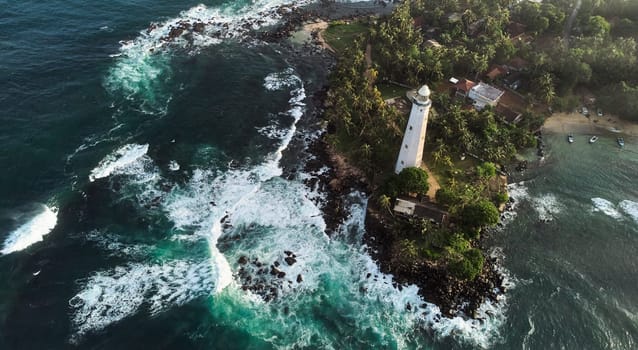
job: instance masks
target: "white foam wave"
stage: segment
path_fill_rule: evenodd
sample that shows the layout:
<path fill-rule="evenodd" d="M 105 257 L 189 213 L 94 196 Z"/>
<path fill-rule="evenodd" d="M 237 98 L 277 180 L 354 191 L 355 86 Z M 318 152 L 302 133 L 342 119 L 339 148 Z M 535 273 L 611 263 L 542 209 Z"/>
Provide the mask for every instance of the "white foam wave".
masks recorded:
<path fill-rule="evenodd" d="M 303 275 L 303 283 L 283 283 L 277 287 L 279 296 L 286 296 L 276 302 L 290 309 L 291 315 L 285 318 L 299 319 L 304 317 L 304 305 L 317 302 L 312 295 L 316 293 L 328 294 L 329 302 L 324 303 L 328 313 L 335 313 L 332 317 L 346 317 L 352 322 L 353 332 L 367 330 L 401 348 L 409 348 L 413 340 L 406 336 L 406 329 L 413 329 L 420 325 L 442 338 L 449 337 L 481 347 L 489 347 L 500 335 L 500 328 L 505 321 L 505 297 L 496 304 L 487 301 L 479 307 L 477 314 L 479 321 L 459 316 L 451 319 L 442 316 L 440 309 L 436 305 L 427 303 L 419 296 L 417 287 L 413 285 L 397 287 L 393 280 L 393 276 L 382 273 L 361 244 L 366 210 L 366 200 L 363 194 L 353 193 L 350 215 L 331 239 L 325 235 L 325 224 L 317 206 L 304 195 L 307 190 L 302 185 L 280 180 L 265 183 L 254 196 L 236 211 L 232 218 L 232 224 L 237 227 L 236 234 L 242 238 L 228 254 L 236 258 L 243 255 L 254 257 L 267 264 L 281 260 L 281 252 L 287 248 L 296 254 L 297 262 L 292 266 L 282 263 L 278 268 L 293 280 L 296 275 Z M 281 320 L 296 335 L 293 347 L 302 347 L 320 344 L 325 347 L 333 347 L 334 343 L 324 336 L 324 328 L 312 326 L 321 323 L 300 321 L 303 327 Z M 255 320 L 246 321 L 246 329 L 263 329 L 264 325 L 253 325 L 249 322 L 259 322 L 259 317 Z M 267 337 L 272 334 L 267 325 L 262 336 Z M 271 315 L 262 316 L 272 323 Z"/>
<path fill-rule="evenodd" d="M 299 78 L 294 75 L 295 74 L 291 67 L 282 72 L 272 73 L 268 75 L 264 78 L 264 87 L 268 90 L 273 91 L 280 90 L 286 88 L 298 86 L 299 82 Z"/>
<path fill-rule="evenodd" d="M 517 214 L 516 209 L 521 202 L 529 198 L 528 190 L 524 182 L 520 181 L 522 182 L 508 184 L 507 189 L 509 196 L 511 200 L 507 205 L 507 210 L 502 213 L 500 222 L 502 225 L 506 225 L 513 221 Z"/>
<path fill-rule="evenodd" d="M 94 242 L 101 248 L 109 252 L 110 255 L 114 256 L 118 256 L 138 258 L 143 258 L 147 257 L 149 253 L 153 251 L 154 247 L 149 245 L 141 244 L 132 244 L 121 242 L 115 235 L 97 230 L 92 230 L 85 235 L 84 238 L 89 241 Z"/>
<path fill-rule="evenodd" d="M 73 313 L 71 321 L 76 332 L 71 341 L 79 341 L 85 334 L 102 329 L 109 325 L 135 313 L 142 305 L 146 305 L 150 313 L 154 315 L 171 306 L 182 305 L 195 298 L 208 294 L 212 288 L 210 265 L 206 262 L 194 262 L 178 260 L 155 265 L 133 264 L 117 267 L 112 270 L 97 272 L 87 279 L 82 290 L 69 300 Z"/>
<path fill-rule="evenodd" d="M 41 211 L 10 233 L 5 241 L 2 249 L 0 252 L 5 255 L 13 252 L 20 251 L 28 247 L 37 242 L 42 241 L 44 236 L 48 234 L 55 226 L 57 222 L 57 208 L 50 208 L 43 205 Z"/>
<path fill-rule="evenodd" d="M 160 23 L 154 23 L 147 29 L 141 32 L 137 38 L 127 41 L 122 41 L 116 62 L 105 81 L 105 86 L 112 92 L 119 92 L 130 100 L 140 100 L 140 108 L 144 113 L 164 115 L 171 97 L 165 89 L 166 82 L 171 79 L 170 62 L 170 53 L 172 49 L 185 50 L 195 53 L 205 47 L 217 44 L 229 39 L 243 39 L 251 31 L 275 24 L 282 18 L 282 13 L 289 11 L 291 7 L 311 2 L 309 0 L 256 0 L 241 9 L 232 4 L 225 8 L 210 8 L 204 5 L 199 5 L 182 12 L 179 16 Z"/>
<path fill-rule="evenodd" d="M 638 223 L 638 203 L 633 201 L 628 200 L 624 200 L 619 203 L 619 206 L 622 210 L 625 213 L 629 216 L 637 223 Z"/>
<path fill-rule="evenodd" d="M 541 196 L 533 198 L 532 201 L 533 206 L 539 217 L 539 220 L 544 221 L 552 221 L 563 209 L 563 205 L 559 203 L 559 202 L 555 195 L 551 194 L 545 194 Z"/>
<path fill-rule="evenodd" d="M 173 160 L 171 160 L 168 165 L 169 170 L 174 171 L 178 171 L 180 168 L 180 166 L 178 162 Z"/>
<path fill-rule="evenodd" d="M 169 201 L 164 207 L 169 217 L 178 228 L 182 228 L 195 226 L 199 227 L 198 234 L 204 234 L 208 231 L 209 244 L 211 255 L 211 263 L 217 271 L 217 280 L 215 284 L 215 291 L 219 292 L 232 283 L 232 273 L 229 263 L 217 247 L 217 243 L 223 232 L 222 222 L 233 216 L 241 206 L 252 198 L 266 181 L 282 174 L 282 170 L 279 166 L 283 151 L 287 148 L 296 130 L 296 124 L 303 114 L 305 91 L 303 86 L 291 91 L 290 108 L 288 114 L 294 118 L 294 122 L 281 137 L 281 142 L 276 151 L 268 155 L 263 163 L 252 169 L 231 170 L 224 174 L 219 176 L 209 171 L 195 170 L 188 186 L 184 189 L 177 189 L 173 192 Z M 295 80 L 301 85 L 300 79 L 295 76 Z"/>
<path fill-rule="evenodd" d="M 616 205 L 608 200 L 601 198 L 592 198 L 591 200 L 594 206 L 592 210 L 594 212 L 602 212 L 606 215 L 618 220 L 622 219 L 621 213 L 616 209 Z"/>
<path fill-rule="evenodd" d="M 136 144 L 127 144 L 118 149 L 101 160 L 97 166 L 90 172 L 89 179 L 92 182 L 98 179 L 107 177 L 114 173 L 127 167 L 142 157 L 147 153 L 149 145 L 147 144 L 142 145 Z"/>

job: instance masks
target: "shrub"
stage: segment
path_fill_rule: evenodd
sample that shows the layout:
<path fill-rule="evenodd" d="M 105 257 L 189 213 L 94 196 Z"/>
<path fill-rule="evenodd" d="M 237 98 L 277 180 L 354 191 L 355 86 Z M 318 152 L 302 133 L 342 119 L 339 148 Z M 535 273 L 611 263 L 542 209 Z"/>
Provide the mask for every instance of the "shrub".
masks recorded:
<path fill-rule="evenodd" d="M 422 169 L 415 167 L 409 167 L 404 169 L 396 176 L 396 180 L 397 192 L 401 194 L 415 193 L 423 195 L 426 194 L 429 188 L 428 181 L 428 174 Z"/>
<path fill-rule="evenodd" d="M 509 200 L 509 196 L 507 192 L 500 192 L 495 195 L 495 200 L 498 205 L 504 204 L 505 203 Z"/>
<path fill-rule="evenodd" d="M 442 187 L 436 191 L 435 197 L 437 202 L 443 205 L 450 206 L 458 204 L 462 200 L 457 193 L 448 187 Z"/>
<path fill-rule="evenodd" d="M 478 177 L 482 179 L 489 179 L 495 176 L 496 174 L 496 166 L 491 162 L 485 162 L 476 167 Z"/>
<path fill-rule="evenodd" d="M 449 263 L 449 267 L 450 271 L 455 277 L 466 280 L 472 280 L 476 278 L 481 272 L 484 264 L 485 259 L 480 250 L 473 248 L 464 253 L 461 257 L 458 257 L 450 262 Z"/>
<path fill-rule="evenodd" d="M 495 225 L 498 221 L 499 217 L 499 212 L 495 205 L 491 202 L 485 199 L 481 199 L 474 203 L 466 205 L 461 212 L 462 221 L 469 227 L 476 228 Z"/>

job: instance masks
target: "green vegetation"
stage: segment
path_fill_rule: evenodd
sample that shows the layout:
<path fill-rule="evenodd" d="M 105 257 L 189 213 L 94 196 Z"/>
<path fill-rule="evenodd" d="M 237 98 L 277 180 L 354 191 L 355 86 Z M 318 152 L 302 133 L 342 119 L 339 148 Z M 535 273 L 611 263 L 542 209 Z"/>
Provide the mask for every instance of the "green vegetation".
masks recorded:
<path fill-rule="evenodd" d="M 400 115 L 395 109 L 385 104 L 381 94 L 374 84 L 377 77 L 377 71 L 366 67 L 363 45 L 358 39 L 351 47 L 346 49 L 340 57 L 331 77 L 331 87 L 326 100 L 326 116 L 337 131 L 327 138 L 339 151 L 343 153 L 365 172 L 371 179 L 391 172 L 396 154 L 396 150 L 400 144 L 403 126 L 405 122 L 405 116 Z"/>
<path fill-rule="evenodd" d="M 351 48 L 354 44 L 356 39 L 367 34 L 369 29 L 369 26 L 363 23 L 357 21 L 357 22 L 348 23 L 343 21 L 333 21 L 329 26 L 322 34 L 327 43 L 338 53 L 343 53 L 347 48 Z"/>
<path fill-rule="evenodd" d="M 400 87 L 396 86 L 396 85 L 380 83 L 381 84 L 377 84 L 377 88 L 381 93 L 383 99 L 386 100 L 392 98 L 400 97 L 404 97 L 407 89 Z"/>
<path fill-rule="evenodd" d="M 394 225 L 391 247 L 394 270 L 412 273 L 422 263 L 447 266 L 450 272 L 462 279 L 473 279 L 480 273 L 485 260 L 476 243 L 482 229 L 496 224 L 500 215 L 497 208 L 509 199 L 499 172 L 503 164 L 509 162 L 520 149 L 537 145 L 531 132 L 542 126 L 546 107 L 562 110 L 572 110 L 583 103 L 580 90 L 591 91 L 598 97 L 597 104 L 610 112 L 638 120 L 638 47 L 635 40 L 638 35 L 638 2 L 585 0 L 574 21 L 564 33 L 573 7 L 573 0 L 548 0 L 541 2 L 494 0 L 477 1 L 443 0 L 412 0 L 398 5 L 392 14 L 373 23 L 333 23 L 324 36 L 339 53 L 338 63 L 331 78 L 331 87 L 326 103 L 331 133 L 327 140 L 351 161 L 365 171 L 375 187 L 374 201 Z M 392 170 L 407 117 L 385 103 L 384 99 L 404 95 L 405 91 L 389 81 L 415 86 L 426 81 L 433 90 L 425 158 L 441 186 L 434 199 L 449 213 L 450 226 L 437 225 L 426 220 L 395 217 L 391 209 L 396 196 L 425 195 L 428 189 L 426 172 L 412 167 L 395 176 Z M 512 58 L 521 63 L 514 72 L 524 84 L 516 91 L 522 102 L 522 120 L 516 125 L 506 123 L 500 113 L 488 107 L 480 111 L 467 107 L 466 102 L 447 92 L 446 80 L 452 76 L 477 80 L 494 64 L 510 64 Z M 371 46 L 371 60 L 366 61 L 365 48 Z M 505 81 L 497 77 L 492 80 L 504 89 Z"/>
<path fill-rule="evenodd" d="M 417 195 L 426 195 L 429 188 L 428 179 L 428 174 L 422 169 L 414 167 L 409 167 L 403 169 L 398 175 L 394 175 L 389 178 L 386 183 L 386 188 L 385 192 L 393 197 L 404 195 L 416 194 Z"/>

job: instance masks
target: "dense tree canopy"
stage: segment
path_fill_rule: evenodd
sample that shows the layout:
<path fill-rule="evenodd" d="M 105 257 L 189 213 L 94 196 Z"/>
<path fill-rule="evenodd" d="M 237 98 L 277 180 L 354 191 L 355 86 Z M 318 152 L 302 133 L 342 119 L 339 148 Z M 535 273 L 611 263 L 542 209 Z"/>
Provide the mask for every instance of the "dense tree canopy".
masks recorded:
<path fill-rule="evenodd" d="M 494 225 L 498 222 L 499 216 L 498 210 L 493 203 L 485 199 L 481 199 L 464 207 L 462 211 L 462 219 L 464 223 L 470 227 L 477 228 Z"/>

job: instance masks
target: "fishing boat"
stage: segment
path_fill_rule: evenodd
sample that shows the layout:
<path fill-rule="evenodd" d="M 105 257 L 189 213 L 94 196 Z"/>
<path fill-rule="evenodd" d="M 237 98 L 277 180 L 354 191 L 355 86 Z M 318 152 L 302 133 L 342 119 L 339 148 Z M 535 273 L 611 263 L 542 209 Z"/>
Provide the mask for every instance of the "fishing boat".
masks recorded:
<path fill-rule="evenodd" d="M 572 134 L 570 133 L 567 138 L 567 139 L 570 144 L 574 142 L 574 138 Z"/>
<path fill-rule="evenodd" d="M 617 143 L 618 143 L 620 147 L 624 147 L 625 144 L 624 139 L 623 137 L 618 137 L 617 139 Z"/>
<path fill-rule="evenodd" d="M 598 140 L 598 136 L 595 135 L 591 137 L 589 141 L 589 143 L 594 143 Z"/>

